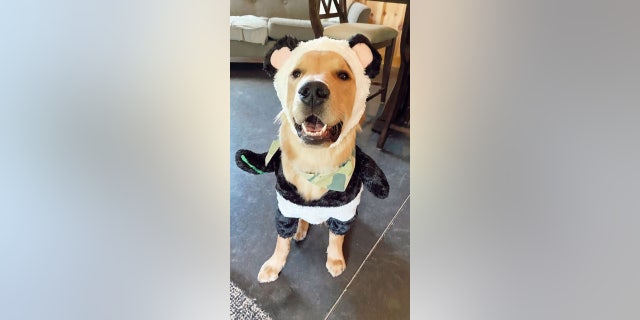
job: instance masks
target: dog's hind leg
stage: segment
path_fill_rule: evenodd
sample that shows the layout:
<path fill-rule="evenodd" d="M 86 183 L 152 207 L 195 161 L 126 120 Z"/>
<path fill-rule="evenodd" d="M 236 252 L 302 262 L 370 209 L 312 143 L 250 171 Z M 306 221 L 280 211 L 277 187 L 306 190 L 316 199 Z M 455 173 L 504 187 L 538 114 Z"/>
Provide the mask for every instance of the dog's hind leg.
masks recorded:
<path fill-rule="evenodd" d="M 327 256 L 326 267 L 329 272 L 333 277 L 337 277 L 345 270 L 346 264 L 344 258 L 342 249 L 344 240 L 344 235 L 337 235 L 330 231 L 329 234 L 329 242 L 327 250 Z"/>
<path fill-rule="evenodd" d="M 305 239 L 308 231 L 309 223 L 303 219 L 299 219 L 296 233 L 293 237 L 293 239 L 297 241 L 301 241 Z"/>
<path fill-rule="evenodd" d="M 284 266 L 288 255 L 290 250 L 290 243 L 291 237 L 287 238 L 284 238 L 279 235 L 278 236 L 275 249 L 273 254 L 262 266 L 260 270 L 258 275 L 258 279 L 260 283 L 275 281 L 278 277 L 280 272 Z"/>

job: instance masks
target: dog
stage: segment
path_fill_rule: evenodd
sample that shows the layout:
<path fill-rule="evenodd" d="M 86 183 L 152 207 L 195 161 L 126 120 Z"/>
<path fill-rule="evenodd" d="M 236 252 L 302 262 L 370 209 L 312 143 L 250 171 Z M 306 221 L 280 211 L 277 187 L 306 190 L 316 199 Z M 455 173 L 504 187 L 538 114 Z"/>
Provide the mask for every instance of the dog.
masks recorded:
<path fill-rule="evenodd" d="M 329 229 L 326 268 L 333 277 L 339 276 L 347 268 L 342 249 L 345 235 L 356 218 L 358 206 L 364 187 L 378 198 L 386 198 L 390 188 L 384 174 L 377 164 L 356 145 L 356 137 L 365 118 L 366 99 L 369 93 L 370 81 L 379 72 L 381 57 L 365 36 L 356 35 L 348 41 L 331 39 L 325 37 L 303 42 L 289 36 L 282 38 L 267 52 L 264 63 L 264 69 L 274 80 L 274 86 L 283 110 L 275 117 L 279 125 L 279 140 L 274 142 L 268 152 L 259 154 L 243 149 L 236 151 L 236 164 L 243 170 L 255 174 L 275 171 L 277 179 L 276 185 L 278 208 L 275 219 L 278 236 L 274 253 L 261 267 L 257 277 L 259 282 L 269 282 L 277 279 L 286 262 L 290 249 L 291 238 L 299 242 L 305 239 L 310 224 L 324 223 Z"/>

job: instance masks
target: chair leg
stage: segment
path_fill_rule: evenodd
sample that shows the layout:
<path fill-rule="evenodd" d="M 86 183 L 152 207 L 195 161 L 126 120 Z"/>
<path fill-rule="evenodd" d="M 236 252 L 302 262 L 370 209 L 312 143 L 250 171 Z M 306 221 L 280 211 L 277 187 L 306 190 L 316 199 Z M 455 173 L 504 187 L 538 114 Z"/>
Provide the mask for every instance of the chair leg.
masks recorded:
<path fill-rule="evenodd" d="M 395 111 L 397 105 L 397 101 L 391 101 L 391 109 L 389 109 L 387 114 L 383 115 L 384 119 L 383 127 L 382 127 L 379 138 L 376 145 L 377 149 L 382 150 L 387 139 Z M 396 100 L 395 97 L 391 97 L 391 100 Z M 387 107 L 384 108 L 387 109 Z"/>
<path fill-rule="evenodd" d="M 386 100 L 391 67 L 392 65 L 393 57 L 395 46 L 396 39 L 394 38 L 391 45 L 387 46 L 385 50 L 383 65 L 383 70 L 381 82 L 380 104 L 384 104 Z"/>

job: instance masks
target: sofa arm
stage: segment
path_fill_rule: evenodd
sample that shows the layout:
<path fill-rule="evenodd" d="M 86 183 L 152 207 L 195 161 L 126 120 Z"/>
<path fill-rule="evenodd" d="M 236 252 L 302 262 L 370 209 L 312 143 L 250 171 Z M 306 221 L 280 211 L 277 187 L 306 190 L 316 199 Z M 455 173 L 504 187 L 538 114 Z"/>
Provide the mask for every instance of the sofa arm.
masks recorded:
<path fill-rule="evenodd" d="M 349 23 L 369 23 L 369 17 L 371 13 L 371 8 L 359 2 L 353 2 L 351 6 L 350 6 L 348 10 L 347 17 Z"/>

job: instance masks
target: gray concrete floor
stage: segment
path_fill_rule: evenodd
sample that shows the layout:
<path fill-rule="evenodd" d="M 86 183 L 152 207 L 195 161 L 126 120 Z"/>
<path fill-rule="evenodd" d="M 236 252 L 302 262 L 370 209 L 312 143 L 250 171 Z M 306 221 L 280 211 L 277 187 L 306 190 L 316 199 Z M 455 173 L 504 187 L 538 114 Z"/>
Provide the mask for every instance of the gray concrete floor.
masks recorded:
<path fill-rule="evenodd" d="M 379 98 L 372 99 L 367 106 L 367 120 L 357 140 L 358 145 L 375 160 L 385 173 L 390 185 L 390 196 L 386 199 L 378 199 L 368 192 L 363 193 L 357 221 L 345 238 L 344 249 L 347 267 L 343 274 L 334 279 L 325 268 L 328 229 L 322 225 L 311 225 L 306 240 L 299 243 L 293 242 L 286 265 L 275 282 L 262 284 L 257 281 L 257 274 L 262 264 L 273 253 L 276 237 L 274 218 L 276 210 L 274 174 L 256 176 L 243 172 L 235 166 L 234 155 L 236 150 L 243 148 L 266 153 L 272 140 L 276 139 L 278 127 L 273 121 L 280 108 L 272 82 L 257 64 L 232 64 L 230 85 L 231 131 L 230 170 L 231 186 L 231 231 L 231 279 L 275 319 L 409 319 L 409 227 L 410 223 L 409 196 L 409 138 L 399 133 L 391 132 L 383 150 L 377 150 L 375 146 L 379 135 L 370 129 L 379 112 Z"/>

